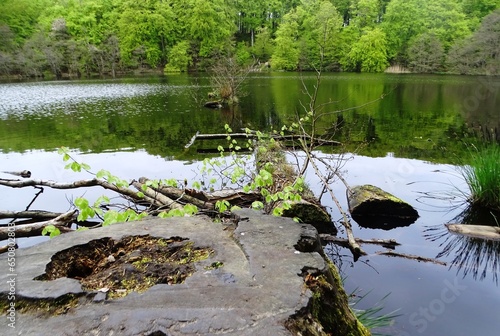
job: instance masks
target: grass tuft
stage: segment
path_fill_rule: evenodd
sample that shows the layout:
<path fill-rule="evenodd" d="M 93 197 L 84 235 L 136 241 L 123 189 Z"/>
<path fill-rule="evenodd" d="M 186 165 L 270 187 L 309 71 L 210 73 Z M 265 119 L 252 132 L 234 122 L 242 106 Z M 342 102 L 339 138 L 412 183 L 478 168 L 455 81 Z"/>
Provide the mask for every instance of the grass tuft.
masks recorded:
<path fill-rule="evenodd" d="M 469 164 L 461 168 L 461 173 L 468 185 L 470 190 L 469 202 L 474 206 L 479 206 L 495 210 L 500 210 L 500 146 L 496 145 L 491 145 L 481 150 L 474 149 L 471 153 L 471 159 Z"/>

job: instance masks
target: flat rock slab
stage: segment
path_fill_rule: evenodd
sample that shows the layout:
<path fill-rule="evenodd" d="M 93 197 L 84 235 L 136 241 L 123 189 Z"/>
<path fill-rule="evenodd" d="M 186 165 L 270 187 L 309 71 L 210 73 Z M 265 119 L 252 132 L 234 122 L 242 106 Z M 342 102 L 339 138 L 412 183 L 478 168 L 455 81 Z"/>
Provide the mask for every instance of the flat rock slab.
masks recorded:
<path fill-rule="evenodd" d="M 284 321 L 308 303 L 311 293 L 305 289 L 302 273 L 303 268 L 323 270 L 327 268 L 326 262 L 318 252 L 299 252 L 301 237 L 314 235 L 315 231 L 309 225 L 295 223 L 292 219 L 268 216 L 252 210 L 241 210 L 236 212 L 241 218 L 235 231 L 225 230 L 223 225 L 202 217 L 191 217 L 160 219 L 149 219 L 137 222 L 118 224 L 94 230 L 65 234 L 38 245 L 16 251 L 15 283 L 17 300 L 47 300 L 56 299 L 69 294 L 82 295 L 78 305 L 59 315 L 43 315 L 32 312 L 16 314 L 15 329 L 8 327 L 9 320 L 5 317 L 1 321 L 2 335 L 115 335 L 278 335 L 291 335 L 283 325 Z M 46 266 L 57 252 L 101 238 L 108 237 L 118 241 L 124 236 L 146 235 L 164 238 L 180 237 L 189 239 L 195 246 L 210 247 L 214 252 L 209 258 L 195 263 L 196 271 L 180 285 L 158 284 L 141 293 L 131 293 L 123 298 L 105 299 L 102 294 L 89 293 L 83 290 L 79 280 L 66 278 L 47 281 L 33 280 L 45 273 Z M 3 301 L 7 297 L 10 288 L 7 281 L 13 276 L 4 271 L 0 277 L 0 290 Z M 7 270 L 7 255 L 0 257 L 1 268 Z M 221 268 L 213 269 L 209 268 L 215 263 L 223 264 Z"/>

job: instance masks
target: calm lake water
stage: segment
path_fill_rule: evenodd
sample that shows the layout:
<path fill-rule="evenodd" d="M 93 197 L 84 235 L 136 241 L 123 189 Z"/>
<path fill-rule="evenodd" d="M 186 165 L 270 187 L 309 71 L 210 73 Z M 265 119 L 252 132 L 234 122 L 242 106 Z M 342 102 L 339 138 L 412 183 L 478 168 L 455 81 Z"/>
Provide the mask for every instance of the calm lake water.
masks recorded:
<path fill-rule="evenodd" d="M 410 226 L 385 230 L 354 225 L 355 235 L 361 238 L 395 239 L 402 244 L 395 251 L 433 258 L 446 262 L 445 266 L 377 255 L 382 247 L 364 245 L 369 255 L 354 263 L 347 250 L 327 245 L 326 251 L 338 264 L 346 278 L 345 285 L 348 291 L 358 290 L 358 295 L 367 294 L 357 308 L 372 307 L 385 296 L 383 313 L 398 310 L 394 325 L 381 331 L 391 335 L 465 335 L 498 336 L 500 328 L 500 293 L 498 285 L 500 244 L 463 238 L 447 234 L 444 224 L 464 217 L 463 197 L 459 193 L 467 190 L 456 167 L 466 162 L 471 143 L 480 143 L 483 139 L 500 141 L 500 78 L 404 75 L 326 74 L 322 80 L 318 97 L 320 103 L 326 103 L 325 112 L 344 111 L 331 114 L 320 122 L 320 128 L 327 130 L 341 121 L 345 128 L 335 136 L 348 144 L 349 158 L 344 167 L 346 180 L 350 185 L 373 184 L 409 202 L 419 211 L 420 218 Z M 187 150 L 183 147 L 195 133 L 222 133 L 226 122 L 235 130 L 244 127 L 262 130 L 279 129 L 284 124 L 289 124 L 308 102 L 303 87 L 313 88 L 314 80 L 312 74 L 303 75 L 303 81 L 296 73 L 253 74 L 246 82 L 239 106 L 230 110 L 211 110 L 201 107 L 210 89 L 208 77 L 202 76 L 175 75 L 163 77 L 76 81 L 5 83 L 0 85 L 0 171 L 31 170 L 33 178 L 72 181 L 90 176 L 66 171 L 56 148 L 68 146 L 76 158 L 90 165 L 94 171 L 106 169 L 125 179 L 136 179 L 142 176 L 196 180 L 202 157 L 198 149 L 215 147 L 209 142 L 197 142 Z M 61 192 L 46 188 L 30 208 L 66 212 L 71 200 L 79 196 L 94 199 L 107 192 L 94 189 Z M 37 191 L 29 188 L 16 190 L 0 187 L 0 202 L 5 210 L 24 210 Z M 339 184 L 333 187 L 346 207 L 345 188 Z M 320 182 L 308 171 L 308 182 L 316 192 Z M 32 245 L 46 238 L 20 239 L 21 246 Z M 334 220 L 340 220 L 340 215 L 324 196 L 325 205 L 331 209 Z M 492 215 L 487 215 L 481 223 L 495 224 Z M 12 178 L 6 174 L 0 173 L 0 178 Z"/>

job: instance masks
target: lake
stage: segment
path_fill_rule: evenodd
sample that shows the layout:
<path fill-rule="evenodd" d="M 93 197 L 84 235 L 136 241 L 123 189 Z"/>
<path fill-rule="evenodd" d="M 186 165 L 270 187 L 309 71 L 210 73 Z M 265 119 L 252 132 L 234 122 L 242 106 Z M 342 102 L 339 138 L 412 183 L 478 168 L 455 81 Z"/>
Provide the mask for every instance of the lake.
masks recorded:
<path fill-rule="evenodd" d="M 365 296 L 358 305 L 360 309 L 372 307 L 383 298 L 383 312 L 397 311 L 394 325 L 380 331 L 390 335 L 467 335 L 496 336 L 500 327 L 500 294 L 498 285 L 500 244 L 464 238 L 447 234 L 444 224 L 465 218 L 480 218 L 473 214 L 464 214 L 464 195 L 467 189 L 458 171 L 459 165 L 465 164 L 473 143 L 500 141 L 500 78 L 426 75 L 362 74 L 323 74 L 317 103 L 327 103 L 323 111 L 330 112 L 317 126 L 325 131 L 342 122 L 343 128 L 334 137 L 345 144 L 348 151 L 343 171 L 349 185 L 373 184 L 407 201 L 418 210 L 420 217 L 414 224 L 389 230 L 362 227 L 353 222 L 355 236 L 367 239 L 376 238 L 395 239 L 402 244 L 395 251 L 431 258 L 439 257 L 447 266 L 377 255 L 384 248 L 377 246 L 362 246 L 370 254 L 354 263 L 348 250 L 328 245 L 324 249 L 341 269 L 347 290 Z M 91 177 L 85 173 L 67 171 L 57 148 L 67 146 L 75 158 L 90 165 L 94 172 L 104 168 L 125 179 L 136 179 L 142 176 L 153 178 L 199 179 L 200 160 L 211 154 L 200 154 L 199 150 L 218 147 L 207 141 L 196 142 L 188 149 L 183 148 L 195 133 L 223 133 L 226 122 L 235 130 L 246 127 L 263 131 L 280 128 L 284 124 L 290 124 L 309 102 L 304 87 L 312 91 L 315 83 L 314 74 L 276 73 L 258 73 L 250 76 L 245 83 L 239 106 L 231 109 L 212 110 L 202 107 L 211 88 L 207 75 L 174 75 L 154 77 L 72 81 L 16 82 L 0 84 L 0 171 L 31 170 L 33 178 L 68 182 Z M 105 193 L 98 189 L 78 190 L 62 192 L 46 188 L 30 208 L 63 212 L 69 209 L 71 201 L 80 195 L 92 200 Z M 16 190 L 0 187 L 0 201 L 4 210 L 24 210 L 38 191 L 30 188 Z M 332 187 L 346 208 L 345 188 L 339 182 Z M 319 192 L 319 180 L 308 170 L 306 179 L 313 190 Z M 323 197 L 337 224 L 341 217 L 331 201 Z M 29 246 L 48 238 L 19 239 L 20 246 Z M 495 226 L 495 217 L 487 213 L 480 222 Z M 336 155 L 336 148 L 323 148 L 324 155 Z M 0 178 L 13 178 L 1 172 Z"/>

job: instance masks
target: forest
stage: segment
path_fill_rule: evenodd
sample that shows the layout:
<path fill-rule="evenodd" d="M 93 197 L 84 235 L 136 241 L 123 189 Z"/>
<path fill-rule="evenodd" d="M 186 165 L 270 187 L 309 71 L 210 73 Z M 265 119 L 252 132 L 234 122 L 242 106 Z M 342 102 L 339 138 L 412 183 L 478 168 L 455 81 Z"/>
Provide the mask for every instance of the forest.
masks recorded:
<path fill-rule="evenodd" d="M 492 75 L 500 75 L 500 0 L 242 0 L 0 0 L 0 76 L 20 78 L 72 78 L 96 76 L 114 76 L 127 72 L 163 71 L 168 72 L 203 71 L 211 68 L 218 59 L 229 56 L 242 66 L 252 65 L 257 69 L 267 69 L 291 71 L 322 69 L 326 71 L 383 72 L 388 68 L 419 73 L 446 73 Z"/>

